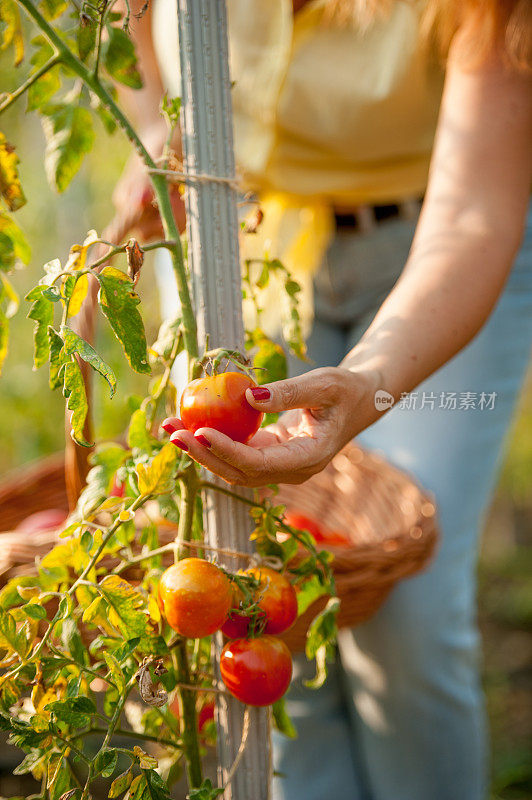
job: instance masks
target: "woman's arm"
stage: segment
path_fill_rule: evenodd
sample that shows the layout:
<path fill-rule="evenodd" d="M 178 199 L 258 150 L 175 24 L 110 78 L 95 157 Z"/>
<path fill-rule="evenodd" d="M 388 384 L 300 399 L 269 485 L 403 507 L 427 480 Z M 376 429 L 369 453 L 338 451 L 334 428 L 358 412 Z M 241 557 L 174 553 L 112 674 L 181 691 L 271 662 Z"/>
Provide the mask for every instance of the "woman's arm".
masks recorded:
<path fill-rule="evenodd" d="M 472 72 L 461 67 L 459 39 L 451 51 L 427 194 L 408 261 L 400 279 L 382 306 L 367 333 L 342 364 L 350 369 L 373 368 L 382 374 L 383 387 L 397 398 L 401 392 L 409 391 L 445 363 L 471 340 L 487 319 L 504 285 L 520 243 L 532 180 L 532 83 L 529 77 L 505 69 L 501 58 L 494 54 L 488 63 Z"/>
<path fill-rule="evenodd" d="M 301 482 L 320 470 L 341 447 L 380 416 L 374 405 L 374 391 L 384 388 L 396 398 L 415 387 L 469 343 L 487 319 L 505 283 L 520 242 L 532 178 L 532 85 L 529 77 L 505 67 L 501 53 L 494 50 L 489 59 L 475 70 L 464 67 L 462 56 L 465 32 L 457 37 L 450 53 L 443 100 L 426 198 L 409 258 L 401 277 L 381 307 L 368 331 L 339 367 L 312 371 L 300 377 L 268 385 L 269 399 L 261 387 L 262 401 L 248 390 L 248 401 L 264 411 L 288 411 L 278 425 L 259 433 L 249 446 L 236 444 L 215 430 L 205 429 L 198 431 L 211 446 L 202 446 L 190 432 L 179 430 L 171 438 L 178 445 L 184 445 L 195 459 L 230 482 L 256 486 L 274 482 Z M 175 419 L 168 426 L 181 427 Z"/>

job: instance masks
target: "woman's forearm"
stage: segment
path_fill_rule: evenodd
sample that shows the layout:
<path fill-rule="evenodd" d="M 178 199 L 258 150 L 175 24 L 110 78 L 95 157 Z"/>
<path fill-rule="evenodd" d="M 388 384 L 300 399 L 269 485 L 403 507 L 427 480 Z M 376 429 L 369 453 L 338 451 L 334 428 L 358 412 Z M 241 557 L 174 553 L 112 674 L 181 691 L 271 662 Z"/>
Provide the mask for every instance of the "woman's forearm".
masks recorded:
<path fill-rule="evenodd" d="M 515 244 L 510 237 L 503 240 L 498 236 L 467 234 L 452 229 L 441 231 L 441 240 L 426 241 L 413 251 L 399 281 L 380 309 L 372 324 L 359 343 L 340 365 L 353 371 L 373 369 L 380 378 L 379 388 L 388 391 L 397 399 L 402 393 L 410 391 L 467 345 L 487 320 L 502 289 L 515 255 Z"/>
<path fill-rule="evenodd" d="M 400 279 L 382 306 L 367 333 L 340 365 L 353 371 L 374 370 L 383 389 L 397 397 L 413 388 L 444 364 L 470 341 L 488 318 L 502 290 L 521 240 L 532 178 L 532 85 L 530 78 L 507 69 L 495 52 L 488 63 L 473 71 L 462 68 L 459 40 L 451 54 L 427 194 L 409 259 Z"/>

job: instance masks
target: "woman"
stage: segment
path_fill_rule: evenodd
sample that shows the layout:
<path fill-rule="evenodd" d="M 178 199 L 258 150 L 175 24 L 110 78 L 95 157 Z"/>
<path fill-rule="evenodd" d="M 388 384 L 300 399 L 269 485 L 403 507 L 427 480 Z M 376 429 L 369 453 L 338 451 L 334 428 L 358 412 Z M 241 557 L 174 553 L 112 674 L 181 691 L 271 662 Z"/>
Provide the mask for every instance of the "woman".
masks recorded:
<path fill-rule="evenodd" d="M 531 9 L 527 0 L 408 3 L 315 0 L 304 2 L 232 0 L 228 2 L 235 97 L 236 160 L 249 185 L 268 200 L 272 193 L 296 194 L 298 201 L 334 211 L 337 233 L 316 279 L 316 314 L 308 348 L 319 369 L 248 392 L 248 401 L 260 410 L 283 412 L 278 424 L 258 433 L 248 447 L 207 428 L 192 435 L 175 419 L 168 421 L 174 443 L 230 483 L 250 486 L 303 481 L 318 471 L 354 436 L 415 475 L 437 497 L 442 531 L 441 549 L 429 571 L 397 587 L 376 617 L 354 631 L 341 631 L 338 660 L 326 685 L 315 694 L 301 688 L 307 665 L 299 659 L 289 705 L 300 735 L 295 742 L 276 738 L 276 798 L 316 800 L 331 796 L 378 800 L 478 800 L 486 793 L 485 723 L 478 673 L 474 575 L 479 524 L 493 486 L 499 454 L 526 367 L 532 330 L 532 229 L 522 238 L 532 176 Z M 432 29 L 447 53 L 444 89 L 421 39 L 429 15 L 436 21 Z M 425 194 L 411 249 L 400 265 L 409 223 L 400 220 L 401 207 Z M 385 220 L 364 233 L 361 206 Z M 148 228 L 150 211 L 139 201 L 133 216 Z M 156 96 L 158 77 L 148 70 L 148 96 Z M 386 413 L 378 397 L 392 397 L 396 407 Z M 158 122 L 149 133 L 157 140 Z"/>

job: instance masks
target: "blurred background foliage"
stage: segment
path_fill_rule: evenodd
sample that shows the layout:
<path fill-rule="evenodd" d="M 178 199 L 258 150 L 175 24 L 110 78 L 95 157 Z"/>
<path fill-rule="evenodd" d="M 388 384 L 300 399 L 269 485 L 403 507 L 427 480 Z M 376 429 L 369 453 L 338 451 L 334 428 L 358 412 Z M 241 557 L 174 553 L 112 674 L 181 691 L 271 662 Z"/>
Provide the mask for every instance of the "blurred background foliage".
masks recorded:
<path fill-rule="evenodd" d="M 44 263 L 58 256 L 64 263 L 71 244 L 80 243 L 91 227 L 101 233 L 113 216 L 112 195 L 114 185 L 130 152 L 120 132 L 110 137 L 96 120 L 96 146 L 66 194 L 57 196 L 48 186 L 43 165 L 44 137 L 37 117 L 25 114 L 25 99 L 21 100 L 3 116 L 0 125 L 10 142 L 17 144 L 22 182 L 29 203 L 16 214 L 16 220 L 29 237 L 33 253 L 30 267 L 11 276 L 22 301 L 20 311 L 11 322 L 11 342 L 0 385 L 0 476 L 22 464 L 64 448 L 64 403 L 60 393 L 49 391 L 47 370 L 32 371 L 32 345 L 33 323 L 26 318 L 27 305 L 22 298 L 41 276 Z M 493 767 L 492 800 L 524 800 L 532 795 L 532 558 L 532 379 L 529 380 L 508 445 L 497 493 L 484 531 L 479 571 L 480 617 L 484 647 L 484 676 L 492 734 Z M 96 436 L 100 439 L 121 436 L 129 418 L 127 397 L 132 394 L 145 395 L 148 380 L 127 370 L 119 346 L 106 325 L 101 327 L 96 346 L 117 373 L 119 390 L 111 402 L 103 380 L 94 382 Z M 149 342 L 154 339 L 160 321 L 152 261 L 147 258 L 138 287 Z M 21 81 L 9 58 L 0 53 L 0 92 L 13 88 Z M 3 777 L 1 794 L 16 794 L 5 785 L 9 776 Z"/>

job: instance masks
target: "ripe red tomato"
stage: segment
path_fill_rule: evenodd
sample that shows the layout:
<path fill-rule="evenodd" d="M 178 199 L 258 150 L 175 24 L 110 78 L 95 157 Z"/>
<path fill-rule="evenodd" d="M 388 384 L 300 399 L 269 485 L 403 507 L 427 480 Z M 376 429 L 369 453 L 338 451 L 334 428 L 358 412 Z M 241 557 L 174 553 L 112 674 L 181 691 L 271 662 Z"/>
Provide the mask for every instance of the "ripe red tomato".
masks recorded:
<path fill-rule="evenodd" d="M 348 536 L 342 532 L 338 531 L 333 531 L 323 528 L 313 519 L 303 514 L 296 511 L 287 511 L 284 516 L 284 521 L 289 525 L 295 528 L 308 531 L 314 538 L 317 543 L 325 545 L 341 547 L 351 547 L 351 542 Z"/>
<path fill-rule="evenodd" d="M 213 428 L 225 434 L 235 441 L 246 443 L 259 429 L 264 415 L 250 406 L 245 397 L 245 390 L 256 385 L 254 381 L 246 375 L 235 372 L 226 372 L 215 376 L 209 376 L 191 381 L 185 389 L 182 395 L 180 409 L 181 420 L 186 429 L 194 433 L 201 427 Z"/>
<path fill-rule="evenodd" d="M 231 583 L 221 570 L 214 564 L 203 559 L 195 558 L 186 558 L 168 568 L 161 577 L 158 588 L 159 604 L 163 613 L 171 627 L 180 634 L 189 638 L 199 638 L 212 634 L 222 626 L 231 607 L 232 595 Z"/>
<path fill-rule="evenodd" d="M 283 575 L 273 569 L 265 567 L 247 569 L 244 574 L 253 576 L 261 582 L 255 594 L 255 600 L 265 614 L 266 622 L 263 633 L 270 634 L 279 634 L 289 629 L 296 621 L 298 608 L 296 592 L 289 580 Z M 230 638 L 239 638 L 247 635 L 250 622 L 250 618 L 232 611 L 222 627 L 223 633 Z M 233 595 L 233 608 L 239 604 L 239 593 Z"/>
<path fill-rule="evenodd" d="M 231 694 L 243 703 L 253 706 L 267 706 L 279 700 L 287 691 L 292 675 L 292 660 L 287 645 L 281 640 L 269 634 L 253 639 L 238 639 L 228 642 L 223 649 L 220 658 L 220 670 L 223 681 Z"/>

